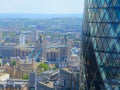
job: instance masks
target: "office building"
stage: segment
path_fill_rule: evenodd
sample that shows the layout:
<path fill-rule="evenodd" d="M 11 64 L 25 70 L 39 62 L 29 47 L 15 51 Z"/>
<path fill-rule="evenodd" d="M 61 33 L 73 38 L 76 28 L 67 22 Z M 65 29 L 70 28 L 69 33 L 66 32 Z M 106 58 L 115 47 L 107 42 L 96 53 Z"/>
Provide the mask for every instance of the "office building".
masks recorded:
<path fill-rule="evenodd" d="M 20 34 L 20 45 L 25 45 L 26 43 L 26 35 L 22 34 Z"/>
<path fill-rule="evenodd" d="M 54 87 L 52 82 L 38 82 L 37 86 L 37 90 L 55 90 L 55 87 Z"/>
<path fill-rule="evenodd" d="M 0 90 L 28 90 L 27 87 L 27 83 L 26 82 L 21 80 L 22 81 L 18 80 L 8 80 L 6 81 L 1 81 L 0 84 Z"/>
<path fill-rule="evenodd" d="M 29 83 L 28 84 L 29 90 L 35 90 L 35 80 L 36 76 L 35 71 L 34 73 L 33 71 L 29 73 Z"/>
<path fill-rule="evenodd" d="M 19 56 L 20 58 L 24 58 L 29 55 L 29 54 L 33 49 L 34 48 L 26 45 L 22 46 L 20 45 L 16 45 L 14 49 L 14 55 L 15 57 Z"/>
<path fill-rule="evenodd" d="M 0 57 L 4 57 L 2 58 L 9 57 L 7 58 L 12 57 L 14 56 L 14 48 L 16 44 L 12 43 L 3 43 L 5 44 L 0 44 Z"/>
<path fill-rule="evenodd" d="M 2 40 L 2 31 L 0 31 L 0 40 Z"/>
<path fill-rule="evenodd" d="M 83 25 L 83 56 L 85 60 L 86 72 L 87 85 L 89 90 L 102 90 L 100 89 L 107 90 L 120 90 L 120 68 L 119 70 L 120 64 L 120 23 L 120 0 L 85 0 L 84 22 Z"/>
<path fill-rule="evenodd" d="M 32 32 L 31 30 L 31 38 L 33 43 L 37 43 L 35 42 L 37 41 L 39 37 L 38 32 L 37 30 L 33 30 Z"/>
<path fill-rule="evenodd" d="M 78 72 L 72 68 L 63 68 L 61 69 L 60 70 L 60 77 L 62 81 L 62 90 L 79 90 L 79 72 Z"/>
<path fill-rule="evenodd" d="M 47 50 L 46 57 L 47 57 L 47 61 L 58 61 L 59 57 L 59 50 L 54 48 Z"/>
<path fill-rule="evenodd" d="M 0 73 L 0 82 L 3 81 L 5 81 L 9 79 L 10 77 L 10 75 L 6 73 Z"/>

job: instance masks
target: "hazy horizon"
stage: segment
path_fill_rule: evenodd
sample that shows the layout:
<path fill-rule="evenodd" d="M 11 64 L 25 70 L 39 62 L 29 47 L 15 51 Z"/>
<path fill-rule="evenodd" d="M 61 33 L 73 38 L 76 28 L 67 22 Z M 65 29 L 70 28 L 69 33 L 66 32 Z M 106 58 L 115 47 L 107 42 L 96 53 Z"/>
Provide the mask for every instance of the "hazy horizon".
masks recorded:
<path fill-rule="evenodd" d="M 2 19 L 7 18 L 29 18 L 33 19 L 31 18 L 35 19 L 39 19 L 44 18 L 42 19 L 47 18 L 58 18 L 71 17 L 75 17 L 82 18 L 82 14 L 41 14 L 29 13 L 25 14 L 27 13 L 0 13 L 0 18 L 4 18 Z"/>

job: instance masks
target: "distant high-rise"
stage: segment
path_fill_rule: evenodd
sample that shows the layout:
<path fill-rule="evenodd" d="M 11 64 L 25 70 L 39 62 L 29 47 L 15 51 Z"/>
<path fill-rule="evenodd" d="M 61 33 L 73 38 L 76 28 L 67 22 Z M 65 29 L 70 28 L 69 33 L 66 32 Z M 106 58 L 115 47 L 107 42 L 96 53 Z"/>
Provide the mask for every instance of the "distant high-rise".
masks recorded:
<path fill-rule="evenodd" d="M 26 43 L 26 35 L 22 34 L 20 34 L 20 45 L 25 45 Z"/>
<path fill-rule="evenodd" d="M 34 42 L 35 43 L 38 39 L 39 38 L 38 31 L 37 30 L 33 30 L 32 32 L 31 30 L 31 36 L 32 42 Z"/>
<path fill-rule="evenodd" d="M 35 79 L 36 75 L 35 72 L 30 72 L 29 77 L 29 85 L 28 83 L 29 90 L 35 90 Z"/>
<path fill-rule="evenodd" d="M 85 0 L 84 22 L 83 25 L 83 56 L 85 60 L 85 64 L 86 68 L 85 72 L 86 72 L 87 85 L 89 90 L 120 90 L 120 0 Z"/>
<path fill-rule="evenodd" d="M 0 40 L 2 40 L 2 31 L 0 31 Z"/>

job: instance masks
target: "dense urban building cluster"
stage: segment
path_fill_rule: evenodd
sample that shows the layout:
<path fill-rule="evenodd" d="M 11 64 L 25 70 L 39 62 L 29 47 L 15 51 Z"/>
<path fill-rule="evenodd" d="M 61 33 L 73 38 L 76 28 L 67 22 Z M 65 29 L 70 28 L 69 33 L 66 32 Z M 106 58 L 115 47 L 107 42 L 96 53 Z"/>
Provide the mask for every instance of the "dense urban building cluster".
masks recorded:
<path fill-rule="evenodd" d="M 80 56 L 79 57 L 80 51 L 80 47 L 79 42 L 80 36 L 81 35 L 76 32 L 75 33 L 69 32 L 63 34 L 62 32 L 42 32 L 39 30 L 35 30 L 9 31 L 2 29 L 0 31 L 0 90 L 71 90 L 75 89 L 78 90 L 79 88 L 79 75 L 80 70 L 79 66 Z"/>

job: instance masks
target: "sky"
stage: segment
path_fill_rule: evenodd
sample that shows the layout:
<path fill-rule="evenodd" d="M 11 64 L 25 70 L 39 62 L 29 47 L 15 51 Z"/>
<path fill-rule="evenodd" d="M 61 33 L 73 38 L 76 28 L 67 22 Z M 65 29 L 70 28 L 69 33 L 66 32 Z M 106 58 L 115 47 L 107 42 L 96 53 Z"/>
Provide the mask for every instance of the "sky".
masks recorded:
<path fill-rule="evenodd" d="M 69 13 L 74 14 L 83 13 L 84 4 L 84 0 L 0 0 L 0 13 L 34 13 L 32 14 L 36 13 L 49 14 L 65 14 Z"/>

